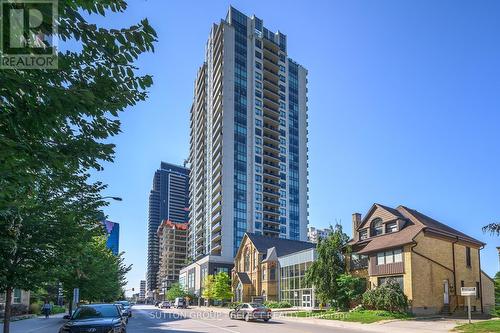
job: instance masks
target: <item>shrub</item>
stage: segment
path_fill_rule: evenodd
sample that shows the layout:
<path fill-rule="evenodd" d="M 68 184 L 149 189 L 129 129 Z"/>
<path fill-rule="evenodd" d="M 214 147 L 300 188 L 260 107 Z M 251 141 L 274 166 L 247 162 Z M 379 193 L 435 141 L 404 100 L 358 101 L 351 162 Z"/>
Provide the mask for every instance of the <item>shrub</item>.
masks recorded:
<path fill-rule="evenodd" d="M 229 302 L 231 303 L 227 303 L 225 306 L 228 308 L 232 308 L 233 309 L 237 307 L 237 306 L 241 304 L 241 302 Z"/>
<path fill-rule="evenodd" d="M 23 315 L 28 313 L 28 308 L 26 305 L 22 304 L 12 304 L 11 307 L 11 316 L 16 316 Z"/>
<path fill-rule="evenodd" d="M 56 305 L 54 305 L 52 309 L 51 315 L 52 314 L 54 314 L 65 313 L 66 311 L 65 307 Z"/>
<path fill-rule="evenodd" d="M 276 302 L 278 301 L 267 301 L 263 303 L 265 304 L 264 305 L 270 308 L 291 308 L 292 306 L 292 304 L 286 301 Z"/>
<path fill-rule="evenodd" d="M 363 306 L 368 309 L 379 310 L 384 310 L 394 312 L 406 312 L 408 308 L 408 298 L 401 289 L 398 283 L 393 280 L 389 280 L 388 282 L 371 290 L 366 291 L 363 295 Z"/>
<path fill-rule="evenodd" d="M 30 305 L 30 313 L 35 314 L 40 314 L 41 312 L 41 302 L 35 302 Z"/>
<path fill-rule="evenodd" d="M 361 300 L 362 296 L 366 289 L 366 280 L 349 274 L 341 274 L 337 279 L 338 290 L 337 293 L 337 297 L 333 303 L 333 305 L 337 306 L 339 309 L 344 310 L 350 307 L 358 305 Z"/>

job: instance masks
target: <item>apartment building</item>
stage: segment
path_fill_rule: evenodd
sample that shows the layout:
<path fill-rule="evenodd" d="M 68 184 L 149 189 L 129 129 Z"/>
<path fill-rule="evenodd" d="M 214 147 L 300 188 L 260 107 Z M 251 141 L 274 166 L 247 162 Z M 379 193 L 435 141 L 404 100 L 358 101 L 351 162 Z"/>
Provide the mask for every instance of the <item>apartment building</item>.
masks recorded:
<path fill-rule="evenodd" d="M 287 36 L 280 32 L 273 32 L 267 29 L 259 17 L 248 17 L 231 6 L 225 19 L 212 26 L 206 46 L 204 64 L 199 68 L 194 87 L 194 98 L 190 113 L 190 203 L 188 245 L 188 257 L 196 261 L 206 256 L 220 256 L 228 263 L 232 262 L 245 233 L 249 232 L 270 237 L 305 241 L 307 237 L 308 202 L 307 160 L 307 70 L 289 57 L 287 51 Z"/>
<path fill-rule="evenodd" d="M 313 227 L 308 227 L 307 230 L 307 237 L 308 241 L 314 243 L 318 243 L 320 239 L 324 239 L 333 231 L 330 228 L 320 229 Z"/>
<path fill-rule="evenodd" d="M 169 220 L 163 220 L 158 229 L 159 245 L 160 250 L 159 263 L 159 268 L 157 280 L 160 299 L 164 299 L 165 292 L 168 290 L 173 283 L 178 282 L 179 273 L 186 261 L 186 256 L 187 244 L 186 244 L 188 224 L 186 223 L 176 223 Z"/>
<path fill-rule="evenodd" d="M 158 294 L 158 274 L 160 262 L 160 251 L 158 233 L 158 229 L 163 220 L 169 220 L 174 223 L 188 223 L 188 212 L 189 170 L 185 167 L 163 162 L 162 161 L 160 167 L 155 173 L 153 179 L 153 186 L 149 196 L 148 237 L 148 247 L 147 270 L 146 278 L 147 284 L 146 298 L 149 300 L 156 299 Z"/>

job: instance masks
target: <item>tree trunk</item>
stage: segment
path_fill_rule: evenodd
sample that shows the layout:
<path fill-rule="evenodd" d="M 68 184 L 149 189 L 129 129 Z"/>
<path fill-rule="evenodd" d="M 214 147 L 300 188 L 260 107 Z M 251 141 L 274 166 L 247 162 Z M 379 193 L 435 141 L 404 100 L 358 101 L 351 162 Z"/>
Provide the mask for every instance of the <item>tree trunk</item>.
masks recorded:
<path fill-rule="evenodd" d="M 71 316 L 72 315 L 73 299 L 71 296 L 69 299 L 69 304 L 68 308 L 69 310 L 68 314 Z"/>
<path fill-rule="evenodd" d="M 11 287 L 7 287 L 6 291 L 5 308 L 4 318 L 3 329 L 3 333 L 9 333 L 10 331 L 10 321 L 11 315 L 12 295 L 13 290 Z"/>

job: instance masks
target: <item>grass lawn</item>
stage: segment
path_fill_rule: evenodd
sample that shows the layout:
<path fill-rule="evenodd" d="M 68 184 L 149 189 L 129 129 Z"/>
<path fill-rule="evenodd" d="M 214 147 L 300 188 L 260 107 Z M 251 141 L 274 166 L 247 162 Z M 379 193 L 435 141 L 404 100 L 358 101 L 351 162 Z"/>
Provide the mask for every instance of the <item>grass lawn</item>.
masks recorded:
<path fill-rule="evenodd" d="M 313 311 L 304 311 L 288 314 L 289 316 L 303 318 L 315 318 L 331 320 L 337 320 L 351 322 L 357 322 L 366 324 L 386 320 L 403 319 L 407 319 L 413 317 L 409 314 L 405 313 L 394 313 L 387 311 L 363 310 L 351 312 L 345 312 L 325 311 L 315 310 Z"/>
<path fill-rule="evenodd" d="M 475 323 L 462 325 L 455 328 L 454 331 L 460 332 L 463 333 L 495 333 L 500 332 L 500 320 L 488 320 L 490 321 L 486 321 Z"/>

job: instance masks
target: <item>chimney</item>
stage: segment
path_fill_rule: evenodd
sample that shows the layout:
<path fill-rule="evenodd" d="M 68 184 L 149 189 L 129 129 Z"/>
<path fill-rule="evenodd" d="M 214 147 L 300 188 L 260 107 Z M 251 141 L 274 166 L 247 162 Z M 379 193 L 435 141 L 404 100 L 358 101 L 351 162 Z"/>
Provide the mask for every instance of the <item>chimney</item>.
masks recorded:
<path fill-rule="evenodd" d="M 353 213 L 352 216 L 352 238 L 355 240 L 359 240 L 359 233 L 356 231 L 359 226 L 361 222 L 361 214 L 359 213 Z"/>

